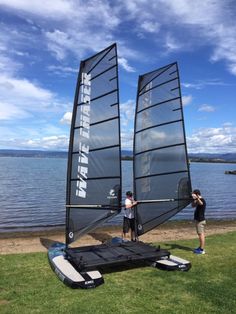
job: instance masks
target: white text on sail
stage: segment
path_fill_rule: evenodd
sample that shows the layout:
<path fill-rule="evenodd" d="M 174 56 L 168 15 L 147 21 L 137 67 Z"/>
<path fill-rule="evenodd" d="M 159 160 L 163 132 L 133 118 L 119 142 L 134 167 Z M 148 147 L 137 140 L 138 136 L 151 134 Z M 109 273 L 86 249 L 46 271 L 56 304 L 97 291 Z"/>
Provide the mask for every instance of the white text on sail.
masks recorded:
<path fill-rule="evenodd" d="M 83 73 L 82 74 L 81 99 L 80 112 L 80 130 L 79 128 L 80 136 L 79 150 L 78 165 L 77 177 L 76 192 L 76 196 L 83 198 L 86 198 L 87 186 L 87 181 L 86 181 L 88 174 L 88 162 L 89 146 L 88 142 L 90 135 L 90 111 L 91 89 L 91 74 Z"/>

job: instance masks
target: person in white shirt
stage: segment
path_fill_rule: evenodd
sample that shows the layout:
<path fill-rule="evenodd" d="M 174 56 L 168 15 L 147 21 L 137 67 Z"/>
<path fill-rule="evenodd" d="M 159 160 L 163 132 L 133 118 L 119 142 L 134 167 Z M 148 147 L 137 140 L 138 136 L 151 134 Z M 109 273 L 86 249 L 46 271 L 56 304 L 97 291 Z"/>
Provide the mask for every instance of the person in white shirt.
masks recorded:
<path fill-rule="evenodd" d="M 123 233 L 122 237 L 126 240 L 126 236 L 130 229 L 131 233 L 130 235 L 131 237 L 131 241 L 135 241 L 135 225 L 134 212 L 134 208 L 137 204 L 137 203 L 133 198 L 133 193 L 131 191 L 127 191 L 126 194 L 125 207 L 124 211 L 123 228 Z"/>

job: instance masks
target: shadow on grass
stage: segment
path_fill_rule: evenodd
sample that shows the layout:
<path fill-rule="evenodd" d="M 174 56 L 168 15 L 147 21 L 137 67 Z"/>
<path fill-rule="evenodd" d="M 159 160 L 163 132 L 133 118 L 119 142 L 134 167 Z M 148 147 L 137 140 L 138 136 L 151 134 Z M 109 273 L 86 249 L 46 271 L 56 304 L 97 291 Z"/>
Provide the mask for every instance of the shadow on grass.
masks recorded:
<path fill-rule="evenodd" d="M 173 243 L 169 244 L 171 243 L 165 243 L 165 245 L 169 247 L 166 248 L 167 250 L 178 249 L 186 251 L 193 251 L 193 250 L 192 248 L 177 244 L 171 244 Z"/>

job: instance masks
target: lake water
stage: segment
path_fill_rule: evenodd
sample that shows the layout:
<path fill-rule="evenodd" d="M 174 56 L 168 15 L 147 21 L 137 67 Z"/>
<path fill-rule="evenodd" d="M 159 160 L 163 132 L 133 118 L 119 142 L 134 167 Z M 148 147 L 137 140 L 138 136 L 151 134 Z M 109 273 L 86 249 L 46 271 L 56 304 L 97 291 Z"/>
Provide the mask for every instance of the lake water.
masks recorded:
<path fill-rule="evenodd" d="M 64 225 L 65 221 L 66 168 L 67 168 L 67 159 L 53 158 L 42 158 L 0 157 L 0 231 L 9 231 L 34 229 L 60 225 Z M 192 182 L 192 187 L 200 189 L 207 203 L 206 218 L 217 219 L 227 219 L 236 218 L 236 175 L 224 175 L 225 170 L 235 170 L 236 164 L 198 163 L 193 163 L 190 165 Z M 132 189 L 132 161 L 122 161 L 123 181 L 123 186 L 122 191 L 124 199 L 125 191 Z M 177 220 L 192 219 L 194 209 L 190 206 L 172 218 Z M 122 215 L 118 215 L 109 223 L 116 224 L 122 223 Z"/>

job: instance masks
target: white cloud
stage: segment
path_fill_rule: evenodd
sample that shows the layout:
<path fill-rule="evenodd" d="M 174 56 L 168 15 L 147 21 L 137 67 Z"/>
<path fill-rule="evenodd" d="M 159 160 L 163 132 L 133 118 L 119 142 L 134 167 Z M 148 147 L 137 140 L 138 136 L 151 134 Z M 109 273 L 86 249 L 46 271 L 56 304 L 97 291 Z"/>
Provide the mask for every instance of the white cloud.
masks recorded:
<path fill-rule="evenodd" d="M 167 50 L 168 53 L 169 51 L 169 53 L 174 51 L 181 50 L 183 47 L 183 45 L 178 41 L 170 34 L 167 34 L 166 38 L 165 39 L 165 46 Z"/>
<path fill-rule="evenodd" d="M 50 65 L 49 67 L 48 65 L 48 70 L 53 72 L 53 73 L 58 75 L 72 73 L 78 73 L 78 68 L 73 68 L 68 66 L 54 65 Z"/>
<path fill-rule="evenodd" d="M 0 76 L 0 80 L 1 98 L 3 93 L 5 97 L 7 93 L 12 95 L 9 97 L 17 99 L 21 98 L 35 100 L 40 99 L 42 102 L 51 100 L 54 96 L 53 93 L 36 85 L 25 79 L 18 79 L 6 76 Z"/>
<path fill-rule="evenodd" d="M 236 53 L 234 48 L 236 45 L 236 33 L 235 16 L 235 12 L 231 1 L 227 0 L 223 2 L 211 0 L 191 2 L 187 0 L 173 1 L 169 0 L 164 3 L 170 9 L 169 13 L 175 16 L 181 25 L 188 25 L 198 30 L 198 33 L 207 43 L 212 45 L 213 49 L 211 60 L 214 61 L 225 60 L 232 74 L 235 74 L 236 58 Z M 160 1 L 164 2 L 164 0 Z"/>
<path fill-rule="evenodd" d="M 71 0 L 70 1 L 58 0 L 51 2 L 44 0 L 36 2 L 32 6 L 30 0 L 0 0 L 2 8 L 8 9 L 12 12 L 20 13 L 28 21 L 33 21 L 41 26 L 42 32 L 44 32 L 48 48 L 55 55 L 58 60 L 62 60 L 68 56 L 68 53 L 72 53 L 79 58 L 83 57 L 88 50 L 98 51 L 113 42 L 115 37 L 120 42 L 119 36 L 115 36 L 115 32 L 118 26 L 122 23 L 129 22 L 134 24 L 134 33 L 138 28 L 143 32 L 155 35 L 159 33 L 158 44 L 165 40 L 165 46 L 170 52 L 178 50 L 194 49 L 194 38 L 199 45 L 211 44 L 213 48 L 211 59 L 215 62 L 221 60 L 226 60 L 228 69 L 232 74 L 236 74 L 236 53 L 234 48 L 236 45 L 236 26 L 234 22 L 235 9 L 231 0 L 225 0 L 224 2 L 212 0 L 196 1 L 181 0 L 177 1 L 167 0 L 150 0 L 147 5 L 146 1 L 132 0 L 133 1 L 120 0 L 114 4 L 112 1 L 102 1 L 96 0 L 87 2 Z M 125 41 L 121 50 L 121 58 L 133 58 L 132 54 L 126 56 L 122 51 L 129 44 Z M 185 35 L 184 39 L 176 37 L 178 31 Z M 185 40 L 191 34 L 191 43 Z"/>
<path fill-rule="evenodd" d="M 141 24 L 141 28 L 146 31 L 151 33 L 155 33 L 159 32 L 160 28 L 160 24 L 157 22 L 149 21 L 145 21 Z"/>
<path fill-rule="evenodd" d="M 119 65 L 123 67 L 123 69 L 124 69 L 128 72 L 135 72 L 135 69 L 129 65 L 127 60 L 124 58 L 118 58 L 118 61 Z"/>
<path fill-rule="evenodd" d="M 132 129 L 127 130 L 129 129 L 127 129 L 125 132 L 121 132 L 121 143 L 122 149 L 134 150 L 133 149 L 133 131 Z"/>
<path fill-rule="evenodd" d="M 121 122 L 122 120 L 123 125 L 125 125 L 129 124 L 134 121 L 135 105 L 135 101 L 130 99 L 131 100 L 126 101 L 125 103 L 121 103 L 120 106 Z"/>
<path fill-rule="evenodd" d="M 124 103 L 120 104 L 121 124 L 121 138 L 122 148 L 125 149 L 133 149 L 133 129 L 134 121 L 135 105 L 135 101 L 130 99 Z"/>
<path fill-rule="evenodd" d="M 11 58 L 5 57 L 0 55 L 0 67 L 1 71 L 0 76 L 0 102 L 1 106 L 0 119 L 4 120 L 19 119 L 25 118 L 37 113 L 48 112 L 46 113 L 55 112 L 63 112 L 70 104 L 64 99 L 59 99 L 58 95 L 48 89 L 43 87 L 37 82 L 24 78 L 19 77 L 19 71 L 20 67 Z"/>
<path fill-rule="evenodd" d="M 0 102 L 0 120 L 8 120 L 28 118 L 32 115 L 25 110 L 16 106 L 16 105 L 9 103 Z"/>
<path fill-rule="evenodd" d="M 172 1 L 174 0 L 150 0 L 148 4 L 144 1 L 135 0 L 131 1 L 121 0 L 122 8 L 128 12 L 126 19 L 132 19 L 136 21 L 136 25 L 143 25 L 157 21 L 160 26 L 154 33 L 159 32 L 158 44 L 160 48 L 161 39 L 164 37 L 164 45 L 168 52 L 174 52 L 177 50 L 181 50 L 185 51 L 190 49 L 194 49 L 196 43 L 198 46 L 211 45 L 212 51 L 210 58 L 214 62 L 222 60 L 226 61 L 227 67 L 232 74 L 236 75 L 236 50 L 235 52 L 236 40 L 235 5 L 231 0 L 220 1 L 208 0 L 203 1 L 199 0 L 194 1 L 184 0 Z M 182 37 L 177 36 L 181 32 Z M 161 27 L 162 32 L 158 31 Z"/>
<path fill-rule="evenodd" d="M 6 56 L 5 55 L 5 51 L 2 51 L 2 54 L 0 54 L 0 73 L 4 73 L 8 75 L 12 75 L 18 71 L 18 70 L 22 68 L 22 65 L 18 62 L 17 62 Z"/>
<path fill-rule="evenodd" d="M 188 151 L 191 153 L 221 153 L 236 152 L 236 127 L 230 126 L 223 126 L 219 128 L 202 128 L 193 133 L 192 136 L 187 137 L 187 141 Z"/>
<path fill-rule="evenodd" d="M 68 150 L 68 135 L 62 134 L 61 132 L 57 132 L 57 135 L 41 136 L 39 129 L 38 133 L 36 130 L 28 128 L 24 130 L 18 126 L 16 128 L 17 132 L 13 132 L 13 130 L 8 128 L 0 127 L 1 136 L 0 140 L 0 144 L 1 148 L 20 149 L 35 149 L 56 150 Z M 48 132 L 50 135 L 50 126 L 47 126 L 46 134 Z M 22 131 L 26 134 L 23 136 L 21 135 Z M 52 126 L 52 128 L 56 128 Z"/>
<path fill-rule="evenodd" d="M 34 1 L 33 6 L 31 1 L 29 0 L 10 0 L 12 1 L 4 0 L 0 0 L 0 5 L 7 7 L 5 8 L 10 8 L 11 10 L 15 10 L 36 15 L 45 17 L 46 18 L 54 19 L 55 20 L 60 19 L 66 15 L 73 16 L 74 14 L 73 2 L 69 1 L 59 0 L 55 0 L 52 2 L 45 0 L 38 1 Z"/>
<path fill-rule="evenodd" d="M 64 124 L 70 125 L 71 124 L 72 116 L 72 112 L 66 112 L 60 121 L 63 125 Z"/>
<path fill-rule="evenodd" d="M 22 143 L 23 146 L 27 148 L 34 149 L 41 149 L 58 150 L 64 150 L 68 149 L 68 136 L 64 135 L 61 135 L 57 136 L 52 136 L 44 137 L 36 139 L 31 139 L 27 141 Z"/>
<path fill-rule="evenodd" d="M 229 86 L 229 84 L 227 84 L 218 79 L 207 79 L 205 80 L 200 80 L 193 83 L 182 83 L 182 85 L 186 88 L 191 88 L 199 90 L 209 86 Z"/>
<path fill-rule="evenodd" d="M 43 88 L 25 79 L 13 78 L 9 76 L 5 75 L 0 75 L 0 101 L 2 110 L 0 113 L 0 119 L 21 119 L 29 116 L 35 113 L 59 111 L 64 109 L 65 105 L 57 99 L 57 95 L 56 95 L 49 90 Z"/>
<path fill-rule="evenodd" d="M 192 102 L 193 98 L 192 95 L 184 95 L 186 96 L 182 96 L 182 100 L 183 106 L 187 106 L 188 105 Z"/>
<path fill-rule="evenodd" d="M 204 104 L 200 106 L 198 110 L 198 111 L 203 112 L 214 112 L 215 110 L 215 108 L 213 106 L 205 104 Z"/>

